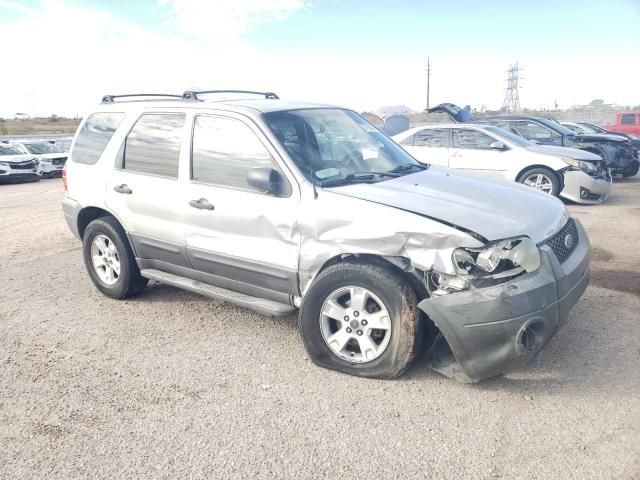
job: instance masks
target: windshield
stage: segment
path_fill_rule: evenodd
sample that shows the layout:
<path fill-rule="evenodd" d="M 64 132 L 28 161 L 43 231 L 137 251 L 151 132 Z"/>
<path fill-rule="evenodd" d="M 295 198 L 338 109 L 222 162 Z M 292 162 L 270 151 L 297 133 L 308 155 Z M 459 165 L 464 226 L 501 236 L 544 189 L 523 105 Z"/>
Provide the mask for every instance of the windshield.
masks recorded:
<path fill-rule="evenodd" d="M 519 136 L 499 127 L 493 126 L 484 126 L 485 129 L 493 133 L 506 139 L 512 143 L 523 147 L 527 147 L 533 145 L 533 144 L 522 137 Z"/>
<path fill-rule="evenodd" d="M 553 120 L 548 119 L 543 117 L 532 117 L 538 122 L 554 130 L 561 135 L 566 136 L 574 136 L 576 133 L 566 127 Z"/>
<path fill-rule="evenodd" d="M 334 109 L 310 109 L 273 112 L 264 114 L 263 118 L 288 153 L 299 170 L 310 180 L 313 171 L 313 181 L 320 185 L 335 184 L 343 180 L 356 181 L 382 181 L 400 175 L 414 173 L 425 168 L 394 142 L 357 114 L 348 110 Z"/>
<path fill-rule="evenodd" d="M 592 133 L 612 133 L 608 131 L 607 130 L 595 125 L 591 124 L 581 123 L 580 126 L 581 126 L 589 132 Z"/>
<path fill-rule="evenodd" d="M 0 145 L 0 155 L 6 155 L 4 156 L 11 155 L 22 155 L 22 154 L 19 150 L 12 146 Z"/>
<path fill-rule="evenodd" d="M 25 143 L 24 145 L 28 152 L 34 154 L 62 153 L 62 149 L 54 144 L 44 142 L 42 143 Z"/>

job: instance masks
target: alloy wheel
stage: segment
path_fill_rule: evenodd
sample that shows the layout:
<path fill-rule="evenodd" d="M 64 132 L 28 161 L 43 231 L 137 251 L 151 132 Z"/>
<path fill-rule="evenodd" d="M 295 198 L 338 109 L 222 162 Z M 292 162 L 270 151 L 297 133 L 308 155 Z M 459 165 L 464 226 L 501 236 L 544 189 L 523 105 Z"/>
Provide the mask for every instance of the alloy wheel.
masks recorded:
<path fill-rule="evenodd" d="M 91 256 L 94 269 L 99 279 L 106 285 L 111 286 L 115 284 L 120 277 L 120 256 L 114 243 L 107 235 L 99 234 L 93 240 L 91 246 Z"/>
<path fill-rule="evenodd" d="M 551 179 L 547 176 L 541 173 L 536 173 L 526 177 L 523 182 L 524 184 L 546 193 L 550 194 L 553 190 L 553 184 Z"/>
<path fill-rule="evenodd" d="M 322 337 L 333 353 L 342 359 L 354 363 L 363 363 L 372 361 L 382 355 L 388 346 L 391 335 L 391 318 L 385 305 L 375 294 L 366 288 L 354 286 L 346 286 L 333 291 L 327 298 L 322 307 L 320 315 L 320 324 Z"/>

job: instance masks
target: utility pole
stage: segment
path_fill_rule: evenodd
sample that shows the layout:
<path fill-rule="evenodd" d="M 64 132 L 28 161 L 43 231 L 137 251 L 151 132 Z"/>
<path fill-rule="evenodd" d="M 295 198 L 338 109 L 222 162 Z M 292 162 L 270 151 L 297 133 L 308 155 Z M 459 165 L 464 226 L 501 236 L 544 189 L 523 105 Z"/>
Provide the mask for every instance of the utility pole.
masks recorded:
<path fill-rule="evenodd" d="M 430 57 L 428 57 L 427 65 L 426 69 L 427 77 L 427 98 L 426 107 L 427 111 L 429 110 L 430 106 L 430 82 L 431 70 Z"/>

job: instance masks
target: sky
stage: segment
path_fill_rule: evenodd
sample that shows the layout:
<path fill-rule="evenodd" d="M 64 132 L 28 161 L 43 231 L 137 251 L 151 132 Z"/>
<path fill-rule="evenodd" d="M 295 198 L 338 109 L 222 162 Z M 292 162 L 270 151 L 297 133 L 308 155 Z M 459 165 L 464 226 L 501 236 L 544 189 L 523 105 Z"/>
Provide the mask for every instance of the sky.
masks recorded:
<path fill-rule="evenodd" d="M 12 117 L 16 114 L 79 116 L 94 108 L 104 94 L 143 92 L 180 93 L 187 89 L 242 89 L 276 91 L 282 98 L 335 104 L 361 111 L 372 111 L 384 105 L 406 105 L 418 111 L 426 106 L 426 60 L 432 60 L 430 105 L 445 102 L 497 110 L 503 102 L 508 66 L 517 61 L 522 68 L 520 98 L 523 107 L 552 108 L 556 100 L 561 108 L 587 103 L 596 98 L 623 105 L 640 105 L 640 49 L 638 42 L 640 0 L 523 1 L 337 0 L 0 0 L 0 117 Z"/>

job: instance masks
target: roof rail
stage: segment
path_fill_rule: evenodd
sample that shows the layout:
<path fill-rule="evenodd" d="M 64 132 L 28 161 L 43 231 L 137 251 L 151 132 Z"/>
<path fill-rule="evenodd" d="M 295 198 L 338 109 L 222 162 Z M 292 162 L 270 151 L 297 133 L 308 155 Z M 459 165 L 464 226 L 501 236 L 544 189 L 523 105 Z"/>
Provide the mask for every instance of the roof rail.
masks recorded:
<path fill-rule="evenodd" d="M 140 93 L 138 94 L 111 95 L 103 95 L 101 103 L 104 104 L 114 103 L 115 99 L 121 98 L 138 97 L 155 97 L 174 98 L 181 99 L 182 97 L 181 95 L 171 94 L 166 94 L 144 93 Z"/>
<path fill-rule="evenodd" d="M 213 90 L 193 91 L 185 91 L 181 97 L 185 100 L 191 100 L 196 101 L 201 100 L 197 97 L 202 94 L 221 93 L 228 93 L 251 94 L 264 96 L 265 99 L 279 99 L 278 95 L 272 92 L 259 92 L 255 91 L 235 90 Z"/>

